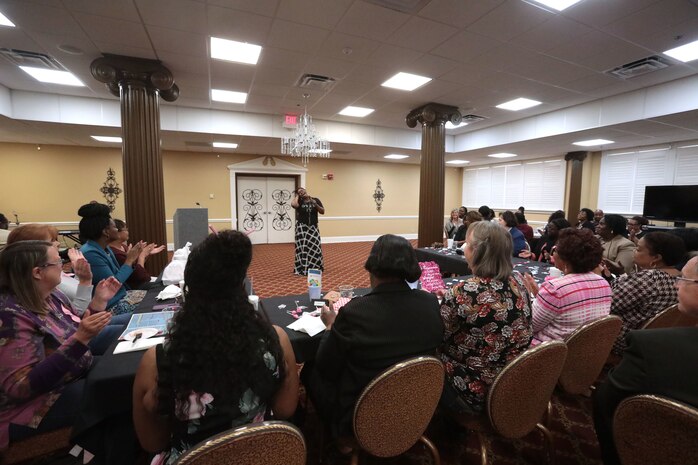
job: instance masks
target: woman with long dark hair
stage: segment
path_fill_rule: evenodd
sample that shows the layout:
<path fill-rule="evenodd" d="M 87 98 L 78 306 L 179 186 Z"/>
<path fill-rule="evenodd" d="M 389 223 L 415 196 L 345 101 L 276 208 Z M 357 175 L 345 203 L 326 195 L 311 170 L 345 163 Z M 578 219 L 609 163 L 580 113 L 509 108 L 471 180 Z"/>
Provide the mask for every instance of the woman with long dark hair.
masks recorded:
<path fill-rule="evenodd" d="M 156 463 L 172 464 L 181 453 L 198 442 L 229 428 L 263 420 L 269 408 L 277 419 L 289 418 L 295 411 L 298 393 L 298 379 L 293 351 L 286 333 L 280 328 L 271 325 L 249 304 L 243 283 L 252 255 L 251 243 L 247 236 L 237 231 L 222 231 L 209 236 L 190 253 L 185 270 L 185 302 L 183 308 L 175 313 L 165 343 L 148 350 L 143 357 L 134 382 L 133 405 L 134 422 L 141 445 L 150 452 L 159 452 Z"/>

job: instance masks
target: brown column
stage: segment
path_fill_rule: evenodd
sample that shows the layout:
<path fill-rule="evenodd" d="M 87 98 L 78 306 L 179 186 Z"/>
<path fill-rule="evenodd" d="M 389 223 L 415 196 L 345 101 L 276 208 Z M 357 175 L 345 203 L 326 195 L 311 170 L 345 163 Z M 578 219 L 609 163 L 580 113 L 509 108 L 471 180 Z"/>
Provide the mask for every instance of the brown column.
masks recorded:
<path fill-rule="evenodd" d="M 571 225 L 577 224 L 577 215 L 581 207 L 582 172 L 583 166 L 583 162 L 587 156 L 588 152 L 584 151 L 576 151 L 572 152 L 568 152 L 565 156 L 565 159 L 570 167 L 571 172 L 569 190 L 568 203 L 566 207 L 567 218 Z"/>
<path fill-rule="evenodd" d="M 461 115 L 456 107 L 434 103 L 430 103 L 413 110 L 406 116 L 406 124 L 413 129 L 418 123 L 422 125 L 422 136 L 420 180 L 419 215 L 418 226 L 418 247 L 426 247 L 435 242 L 442 242 L 444 218 L 444 182 L 445 126 L 446 121 L 450 121 L 454 124 L 459 124 L 461 120 Z"/>
<path fill-rule="evenodd" d="M 165 221 L 164 191 L 162 161 L 160 149 L 160 129 L 159 96 L 168 101 L 175 101 L 179 94 L 172 73 L 158 61 L 106 54 L 101 58 L 94 60 L 91 65 L 91 73 L 99 82 L 104 82 L 111 93 L 121 99 L 121 114 L 124 192 L 126 217 L 132 242 L 142 241 L 167 244 Z M 145 266 L 152 275 L 159 275 L 167 263 L 167 253 L 161 253 L 149 258 Z"/>

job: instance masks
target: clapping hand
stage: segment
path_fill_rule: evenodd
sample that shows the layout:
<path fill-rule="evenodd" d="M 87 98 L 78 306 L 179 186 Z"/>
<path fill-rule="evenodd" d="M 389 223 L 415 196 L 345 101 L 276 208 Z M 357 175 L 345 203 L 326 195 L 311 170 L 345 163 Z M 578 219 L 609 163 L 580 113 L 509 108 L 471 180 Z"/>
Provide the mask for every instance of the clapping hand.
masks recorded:
<path fill-rule="evenodd" d="M 81 285 L 88 285 L 92 283 L 92 274 L 90 265 L 84 257 L 81 251 L 74 248 L 68 249 L 68 256 L 70 260 L 72 268 Z"/>
<path fill-rule="evenodd" d="M 124 263 L 130 266 L 133 266 L 133 264 L 138 258 L 140 254 L 143 247 L 143 242 L 138 242 L 138 243 L 126 246 L 126 258 Z"/>
<path fill-rule="evenodd" d="M 82 319 L 75 334 L 75 338 L 80 342 L 87 345 L 93 337 L 97 335 L 109 322 L 112 316 L 110 312 L 106 312 L 102 311 L 93 313 L 88 309 Z"/>
<path fill-rule="evenodd" d="M 529 293 L 533 295 L 534 297 L 538 295 L 539 289 L 538 285 L 533 277 L 530 273 L 526 273 L 524 276 L 524 283 Z"/>
<path fill-rule="evenodd" d="M 92 310 L 100 311 L 105 309 L 108 301 L 112 299 L 123 285 L 114 277 L 112 276 L 103 280 L 102 280 L 96 285 L 93 298 L 89 306 Z"/>
<path fill-rule="evenodd" d="M 624 269 L 622 265 L 617 264 L 614 262 L 604 257 L 603 262 L 602 262 L 609 271 L 614 274 L 617 275 L 623 274 L 625 270 Z"/>

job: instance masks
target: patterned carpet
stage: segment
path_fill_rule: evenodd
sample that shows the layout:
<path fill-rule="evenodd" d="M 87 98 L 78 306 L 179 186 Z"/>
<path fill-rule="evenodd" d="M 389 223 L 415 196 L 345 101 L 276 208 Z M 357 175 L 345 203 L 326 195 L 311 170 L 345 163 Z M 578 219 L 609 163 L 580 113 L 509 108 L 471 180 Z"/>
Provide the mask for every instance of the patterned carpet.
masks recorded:
<path fill-rule="evenodd" d="M 553 402 L 554 416 L 550 423 L 555 445 L 556 463 L 560 465 L 599 465 L 601 461 L 591 416 L 591 401 L 586 398 L 556 397 Z M 254 246 L 252 263 L 249 271 L 256 293 L 262 297 L 303 293 L 307 291 L 306 278 L 293 275 L 294 244 L 267 244 Z M 323 245 L 325 268 L 323 276 L 323 291 L 336 288 L 342 284 L 350 284 L 356 287 L 369 287 L 369 277 L 363 266 L 371 247 L 372 242 L 330 244 Z M 426 433 L 438 447 L 443 465 L 479 464 L 479 448 L 476 435 L 464 432 L 437 415 Z M 545 463 L 542 436 L 535 431 L 522 439 L 512 441 L 490 437 L 490 465 L 533 465 Z M 321 439 L 319 420 L 310 406 L 303 429 L 308 445 L 308 464 L 319 464 Z M 403 456 L 393 459 L 381 459 L 363 456 L 361 463 L 376 464 L 415 464 L 426 465 L 431 463 L 431 457 L 419 444 Z"/>

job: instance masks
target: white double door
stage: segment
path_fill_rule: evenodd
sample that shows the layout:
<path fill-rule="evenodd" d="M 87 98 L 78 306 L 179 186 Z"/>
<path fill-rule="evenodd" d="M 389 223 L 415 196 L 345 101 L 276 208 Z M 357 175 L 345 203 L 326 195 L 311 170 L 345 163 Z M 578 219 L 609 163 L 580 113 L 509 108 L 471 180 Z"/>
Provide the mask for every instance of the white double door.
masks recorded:
<path fill-rule="evenodd" d="M 295 212 L 291 206 L 291 201 L 295 187 L 295 177 L 267 177 L 237 176 L 237 220 L 238 230 L 247 232 L 253 244 L 268 243 L 288 243 L 294 241 Z"/>

